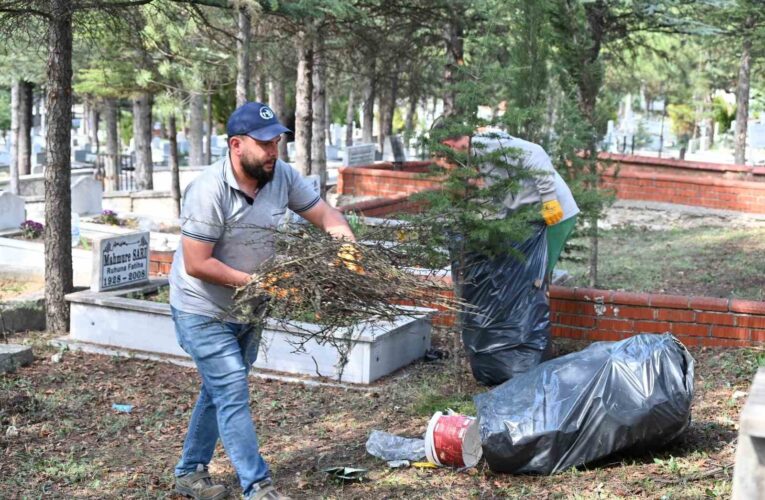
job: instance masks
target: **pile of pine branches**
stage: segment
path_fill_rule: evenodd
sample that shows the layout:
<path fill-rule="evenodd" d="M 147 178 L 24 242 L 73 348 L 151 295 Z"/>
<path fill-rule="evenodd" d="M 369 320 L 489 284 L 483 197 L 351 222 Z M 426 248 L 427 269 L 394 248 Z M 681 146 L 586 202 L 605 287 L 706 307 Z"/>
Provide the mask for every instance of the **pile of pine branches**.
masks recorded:
<path fill-rule="evenodd" d="M 336 346 L 343 365 L 355 339 L 374 324 L 394 322 L 404 317 L 417 317 L 425 313 L 416 307 L 430 307 L 437 306 L 441 309 L 460 310 L 460 303 L 442 292 L 451 288 L 449 284 L 436 277 L 435 272 L 417 275 L 401 265 L 407 260 L 406 251 L 407 245 L 389 241 L 375 241 L 374 233 L 366 235 L 372 239 L 364 244 L 334 239 L 310 226 L 299 226 L 275 233 L 276 257 L 262 264 L 249 283 L 235 291 L 233 315 L 250 323 L 264 322 L 268 319 L 277 321 L 297 333 L 293 344 L 297 351 L 305 350 L 305 346 L 309 341 Z"/>

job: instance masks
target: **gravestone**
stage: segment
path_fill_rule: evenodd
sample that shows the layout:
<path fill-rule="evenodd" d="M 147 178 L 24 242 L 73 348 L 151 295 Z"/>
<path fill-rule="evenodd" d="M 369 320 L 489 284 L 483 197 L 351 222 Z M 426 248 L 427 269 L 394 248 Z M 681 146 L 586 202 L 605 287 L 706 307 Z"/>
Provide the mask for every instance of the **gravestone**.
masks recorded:
<path fill-rule="evenodd" d="M 350 166 L 367 165 L 373 163 L 375 160 L 376 149 L 375 144 L 371 143 L 369 144 L 363 144 L 350 146 L 345 149 L 345 153 L 343 161 L 343 166 Z"/>
<path fill-rule="evenodd" d="M 332 141 L 334 145 L 341 147 L 345 146 L 345 140 L 346 126 L 341 124 L 333 123 L 331 126 Z"/>
<path fill-rule="evenodd" d="M 295 141 L 287 143 L 287 154 L 290 161 L 294 160 L 296 156 L 296 150 Z"/>
<path fill-rule="evenodd" d="M 382 156 L 382 161 L 388 161 L 398 163 L 406 162 L 406 154 L 405 154 L 403 142 L 400 136 L 395 135 L 393 136 L 386 136 L 383 142 L 384 150 Z"/>
<path fill-rule="evenodd" d="M 33 166 L 43 166 L 47 163 L 46 157 L 46 153 L 44 152 L 40 152 L 33 154 Z"/>
<path fill-rule="evenodd" d="M 0 230 L 11 229 L 18 229 L 20 225 L 25 219 L 25 202 L 22 198 L 9 192 L 0 192 Z"/>
<path fill-rule="evenodd" d="M 149 276 L 150 232 L 144 231 L 95 240 L 93 244 L 93 266 L 91 291 L 98 292 L 139 285 L 149 282 Z"/>
<path fill-rule="evenodd" d="M 100 182 L 89 175 L 85 175 L 76 180 L 72 185 L 71 189 L 72 211 L 80 215 L 100 214 L 102 210 L 103 188 Z"/>
<path fill-rule="evenodd" d="M 336 161 L 340 159 L 339 154 L 339 150 L 338 146 L 328 144 L 325 147 L 325 155 L 327 161 Z"/>
<path fill-rule="evenodd" d="M 74 152 L 74 161 L 80 163 L 85 163 L 87 160 L 87 156 L 89 153 L 89 148 L 84 148 L 86 149 L 76 149 Z"/>

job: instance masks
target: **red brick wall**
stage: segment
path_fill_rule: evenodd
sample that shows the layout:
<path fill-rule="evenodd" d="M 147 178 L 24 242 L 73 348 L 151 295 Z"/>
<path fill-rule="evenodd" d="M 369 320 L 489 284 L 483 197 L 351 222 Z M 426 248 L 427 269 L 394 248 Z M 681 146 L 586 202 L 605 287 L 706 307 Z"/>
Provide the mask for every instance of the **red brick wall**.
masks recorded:
<path fill-rule="evenodd" d="M 373 165 L 350 167 L 341 167 L 338 172 L 338 179 L 337 190 L 338 194 L 354 196 L 365 196 L 392 197 L 400 195 L 408 195 L 428 189 L 438 188 L 443 179 L 439 177 L 429 177 L 424 175 L 428 170 L 428 166 L 432 163 L 425 161 L 420 162 L 407 162 L 402 165 L 405 170 L 394 170 L 393 164 L 387 163 L 378 163 Z"/>
<path fill-rule="evenodd" d="M 687 297 L 679 295 L 616 292 L 586 288 L 569 288 L 553 286 L 550 291 L 550 305 L 553 335 L 578 339 L 601 340 L 618 340 L 640 333 L 659 333 L 670 332 L 687 345 L 736 346 L 765 343 L 765 302 L 736 299 L 721 299 L 706 297 Z"/>
<path fill-rule="evenodd" d="M 341 212 L 356 212 L 371 217 L 385 217 L 403 213 L 418 213 L 422 211 L 423 202 L 415 202 L 410 199 L 410 194 L 401 194 L 392 196 L 384 197 L 358 202 L 338 207 Z"/>
<path fill-rule="evenodd" d="M 671 333 L 686 345 L 721 346 L 765 345 L 765 302 L 735 299 L 726 299 L 655 294 L 617 292 L 606 290 L 552 286 L 550 290 L 550 301 L 552 329 L 553 336 L 585 340 L 620 340 L 640 333 Z M 432 318 L 435 326 L 453 326 L 455 318 L 453 313 L 441 310 Z M 451 297 L 451 292 L 438 292 Z"/>
<path fill-rule="evenodd" d="M 706 163 L 613 154 L 601 154 L 600 159 L 611 162 L 604 171 L 603 182 L 604 187 L 614 189 L 617 198 L 664 202 L 756 213 L 765 213 L 765 167 L 754 167 L 742 165 Z M 423 190 L 438 188 L 442 178 L 421 176 L 427 169 L 428 162 L 408 162 L 404 167 L 407 171 L 393 170 L 393 165 L 384 163 L 358 167 L 344 167 L 339 170 L 338 183 L 338 193 L 354 196 L 374 196 L 382 198 L 394 198 Z"/>
<path fill-rule="evenodd" d="M 618 340 L 640 333 L 659 333 L 670 332 L 687 345 L 726 346 L 739 346 L 765 342 L 765 302 L 747 300 L 620 292 L 582 288 L 569 288 L 553 286 L 551 290 L 551 315 L 554 336 L 594 340 Z"/>
<path fill-rule="evenodd" d="M 613 161 L 613 165 L 607 168 L 603 177 L 603 186 L 614 190 L 618 199 L 642 200 L 674 203 L 720 209 L 724 209 L 755 213 L 765 213 L 765 168 L 728 164 L 719 164 L 607 154 L 602 154 L 601 159 Z"/>
<path fill-rule="evenodd" d="M 151 277 L 164 277 L 169 275 L 175 251 L 159 251 L 151 250 L 149 260 L 149 273 Z"/>

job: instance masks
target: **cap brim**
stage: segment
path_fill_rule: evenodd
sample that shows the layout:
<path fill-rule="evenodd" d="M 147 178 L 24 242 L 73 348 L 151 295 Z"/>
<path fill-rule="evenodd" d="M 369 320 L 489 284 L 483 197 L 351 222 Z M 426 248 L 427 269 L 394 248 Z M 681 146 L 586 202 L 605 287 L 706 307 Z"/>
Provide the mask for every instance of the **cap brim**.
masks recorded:
<path fill-rule="evenodd" d="M 279 123 L 277 123 L 249 132 L 247 135 L 257 140 L 264 141 L 269 141 L 286 132 L 290 132 L 290 130 Z"/>

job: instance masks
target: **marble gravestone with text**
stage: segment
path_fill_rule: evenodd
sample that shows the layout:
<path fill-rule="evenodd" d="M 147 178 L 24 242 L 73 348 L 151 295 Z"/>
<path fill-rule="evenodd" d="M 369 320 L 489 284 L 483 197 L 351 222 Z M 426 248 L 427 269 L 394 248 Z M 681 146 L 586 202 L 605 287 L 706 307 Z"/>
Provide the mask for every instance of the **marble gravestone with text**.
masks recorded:
<path fill-rule="evenodd" d="M 149 282 L 149 276 L 150 232 L 138 232 L 95 240 L 93 244 L 93 268 L 91 290 L 95 292 L 107 291 L 130 286 L 135 286 Z"/>

